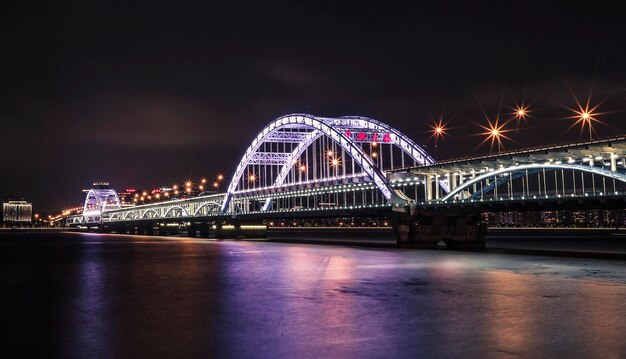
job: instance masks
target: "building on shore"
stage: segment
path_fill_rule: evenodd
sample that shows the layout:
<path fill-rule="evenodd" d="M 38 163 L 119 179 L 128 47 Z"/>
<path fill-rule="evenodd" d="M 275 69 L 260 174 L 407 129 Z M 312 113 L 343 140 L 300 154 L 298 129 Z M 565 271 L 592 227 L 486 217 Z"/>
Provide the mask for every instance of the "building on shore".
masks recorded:
<path fill-rule="evenodd" d="M 18 200 L 9 199 L 4 201 L 2 205 L 2 221 L 4 226 L 15 226 L 30 225 L 32 222 L 32 217 L 33 213 L 32 208 L 32 204 L 22 199 Z"/>

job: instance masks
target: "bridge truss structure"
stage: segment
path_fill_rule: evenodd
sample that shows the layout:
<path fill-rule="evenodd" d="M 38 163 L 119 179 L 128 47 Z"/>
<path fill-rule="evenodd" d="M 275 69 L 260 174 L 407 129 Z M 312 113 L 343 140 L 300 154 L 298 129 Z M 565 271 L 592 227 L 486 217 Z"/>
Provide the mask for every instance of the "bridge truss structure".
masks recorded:
<path fill-rule="evenodd" d="M 101 220 L 103 212 L 116 210 L 121 208 L 121 203 L 118 195 L 115 190 L 106 188 L 95 188 L 88 191 L 86 195 L 83 207 L 83 216 L 85 222 L 98 222 Z"/>
<path fill-rule="evenodd" d="M 247 149 L 237 167 L 226 193 L 222 208 L 223 213 L 246 213 L 262 211 L 316 210 L 322 208 L 343 208 L 406 204 L 407 198 L 392 188 L 387 178 L 387 172 L 393 169 L 410 165 L 432 165 L 435 161 L 425 150 L 395 128 L 367 117 L 351 116 L 332 118 L 301 114 L 293 114 L 280 117 L 270 123 L 260 132 Z"/>
<path fill-rule="evenodd" d="M 395 170 L 390 176 L 390 182 L 393 188 L 402 187 L 406 193 L 421 190 L 422 195 L 415 197 L 418 205 L 433 206 L 470 203 L 519 201 L 528 202 L 550 200 L 621 197 L 626 195 L 626 137 L 621 136 L 607 139 L 571 144 L 546 146 L 507 152 L 495 155 L 464 158 L 440 162 L 436 164 Z M 437 190 L 433 183 L 442 179 L 449 183 L 450 191 L 445 193 Z"/>
<path fill-rule="evenodd" d="M 369 208 L 376 208 L 406 205 L 409 200 L 403 193 L 392 188 L 387 177 L 390 170 L 401 167 L 434 164 L 434 160 L 422 147 L 393 127 L 370 118 L 357 116 L 348 116 L 335 118 L 314 116 L 307 114 L 292 114 L 277 118 L 262 129 L 244 153 L 236 169 L 226 193 L 180 200 L 168 201 L 128 208 L 110 208 L 101 217 L 103 222 L 132 221 L 158 219 L 237 216 L 245 214 L 346 210 Z M 71 218 L 72 224 L 91 223 L 96 217 Z M 443 181 L 439 184 L 444 192 L 447 184 Z"/>
<path fill-rule="evenodd" d="M 226 192 L 197 197 L 122 208 L 116 194 L 95 189 L 88 194 L 83 215 L 68 219 L 69 225 L 101 222 L 159 221 L 214 221 L 232 218 L 295 218 L 309 215 L 348 216 L 357 213 L 382 213 L 381 209 L 426 209 L 459 208 L 470 204 L 475 211 L 489 210 L 491 204 L 514 202 L 525 206 L 550 201 L 555 207 L 567 199 L 572 209 L 583 201 L 597 207 L 610 200 L 620 207 L 626 198 L 626 140 L 624 136 L 586 142 L 525 149 L 491 155 L 435 162 L 424 149 L 394 128 L 370 118 L 353 116 L 333 118 L 299 114 L 281 116 L 268 124 L 255 138 L 242 156 Z"/>

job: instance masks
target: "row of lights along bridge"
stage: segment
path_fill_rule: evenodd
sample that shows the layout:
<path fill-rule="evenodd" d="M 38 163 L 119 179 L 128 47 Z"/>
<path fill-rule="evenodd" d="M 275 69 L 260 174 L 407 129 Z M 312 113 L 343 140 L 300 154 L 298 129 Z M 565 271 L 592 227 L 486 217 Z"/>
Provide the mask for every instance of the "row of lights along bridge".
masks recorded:
<path fill-rule="evenodd" d="M 181 199 L 219 192 L 222 183 L 225 178 L 225 174 L 219 173 L 211 184 L 205 177 L 196 182 L 189 180 L 185 181 L 182 185 L 174 184 L 170 187 L 162 187 L 157 189 L 145 190 L 128 189 L 120 194 L 123 205 L 135 205 L 175 199 Z M 530 117 L 531 110 L 529 105 L 522 102 L 512 107 L 507 119 L 501 122 L 499 113 L 493 121 L 485 114 L 487 125 L 477 124 L 485 131 L 475 134 L 485 137 L 479 146 L 489 143 L 491 152 L 495 149 L 499 152 L 503 147 L 503 139 L 511 140 L 506 134 L 514 129 L 506 128 L 513 121 L 517 128 Z M 571 108 L 562 106 L 572 111 L 573 115 L 565 118 L 575 121 L 571 124 L 570 129 L 579 126 L 581 135 L 588 131 L 590 141 L 593 137 L 594 131 L 593 124 L 602 123 L 596 116 L 603 114 L 597 112 L 598 106 L 591 106 L 589 100 L 583 104 L 575 98 L 577 107 Z M 444 140 L 449 131 L 444 122 L 441 118 L 431 126 L 431 135 L 428 140 L 434 139 L 437 148 L 439 140 Z M 326 152 L 329 168 L 336 172 L 342 166 L 342 159 L 330 149 Z M 378 158 L 377 147 L 377 142 L 372 142 L 369 156 L 374 160 Z M 260 179 L 256 173 L 247 173 L 247 180 L 250 184 L 254 184 Z M 294 164 L 301 174 L 307 172 L 307 167 L 305 163 L 296 162 Z"/>
<path fill-rule="evenodd" d="M 175 184 L 170 188 L 165 187 L 148 191 L 140 191 L 130 190 L 123 194 L 127 196 L 132 194 L 132 202 L 125 198 L 124 202 L 131 204 L 139 204 L 165 200 L 180 199 L 206 194 L 219 191 L 224 175 L 219 173 L 212 184 L 208 183 L 207 179 L 203 178 L 196 184 L 190 180 L 185 181 L 183 186 Z M 515 121 L 518 128 L 522 121 L 526 121 L 532 111 L 529 106 L 522 103 L 514 108 L 507 120 L 501 123 L 498 115 L 493 123 L 488 117 L 486 126 L 477 124 L 486 131 L 478 134 L 486 137 L 480 145 L 490 142 L 492 152 L 495 145 L 498 150 L 503 149 L 502 139 L 509 139 L 505 134 L 513 129 L 504 128 L 511 122 Z M 578 108 L 569 109 L 575 114 L 566 118 L 576 120 L 571 127 L 581 126 L 581 132 L 587 129 L 592 140 L 594 122 L 600 122 L 597 118 L 596 107 L 590 107 L 588 101 L 584 106 L 577 101 Z M 448 134 L 447 126 L 441 119 L 431 126 L 432 134 L 430 138 L 434 138 L 436 144 Z M 341 165 L 341 158 L 336 156 L 330 148 L 326 153 L 329 161 L 329 167 L 336 171 Z M 254 183 L 259 179 L 257 173 L 248 173 L 247 178 L 249 183 Z M 377 143 L 372 141 L 372 149 L 369 155 L 374 159 L 379 155 L 376 151 Z M 303 173 L 307 171 L 306 164 L 295 161 L 294 165 Z"/>
<path fill-rule="evenodd" d="M 225 177 L 221 173 L 216 176 L 214 181 L 210 184 L 205 177 L 195 183 L 189 179 L 180 186 L 175 184 L 170 187 L 164 187 L 147 191 L 130 190 L 122 194 L 126 197 L 130 195 L 132 199 L 124 198 L 124 202 L 128 204 L 140 204 L 158 201 L 192 197 L 219 191 L 221 184 Z M 512 112 L 508 113 L 508 119 L 502 122 L 499 114 L 493 121 L 486 116 L 487 125 L 476 124 L 485 131 L 477 134 L 485 137 L 479 146 L 489 143 L 491 152 L 496 147 L 497 151 L 503 149 L 503 139 L 511 140 L 505 134 L 513 129 L 505 127 L 514 121 L 517 128 L 530 117 L 531 110 L 529 105 L 521 103 L 512 108 Z M 567 108 L 572 111 L 573 115 L 565 118 L 575 121 L 569 128 L 580 126 L 581 134 L 587 129 L 591 140 L 594 132 L 593 125 L 599 121 L 597 116 L 601 114 L 596 112 L 598 106 L 592 107 L 588 101 L 583 105 L 576 99 L 577 108 Z M 431 126 L 431 136 L 429 140 L 434 138 L 436 147 L 440 139 L 445 140 L 444 136 L 448 134 L 448 130 L 442 118 Z M 336 155 L 330 148 L 327 153 L 329 167 L 336 172 L 341 165 L 341 158 Z M 372 142 L 369 154 L 374 161 L 378 157 L 377 148 L 377 142 Z M 247 179 L 249 183 L 255 183 L 260 179 L 256 173 L 247 173 Z M 302 174 L 307 171 L 306 163 L 299 163 L 295 161 L 294 165 Z"/>
<path fill-rule="evenodd" d="M 222 183 L 225 177 L 221 173 L 216 175 L 215 179 L 211 184 L 205 177 L 196 182 L 189 180 L 185 181 L 182 185 L 174 184 L 170 187 L 162 187 L 150 190 L 139 190 L 132 188 L 127 189 L 119 194 L 121 202 L 126 205 L 140 204 L 166 200 L 180 199 L 214 193 L 219 191 Z"/>

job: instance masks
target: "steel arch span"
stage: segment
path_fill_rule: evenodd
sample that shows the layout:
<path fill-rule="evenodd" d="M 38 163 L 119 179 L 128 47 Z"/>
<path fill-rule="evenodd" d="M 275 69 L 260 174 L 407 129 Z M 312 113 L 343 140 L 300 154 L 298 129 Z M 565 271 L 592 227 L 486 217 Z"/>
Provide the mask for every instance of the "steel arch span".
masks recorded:
<path fill-rule="evenodd" d="M 381 122 L 366 117 L 350 116 L 336 118 L 320 117 L 307 114 L 290 114 L 278 118 L 268 124 L 255 138 L 245 152 L 236 169 L 227 190 L 221 209 L 222 213 L 226 213 L 233 198 L 249 196 L 253 194 L 275 192 L 288 185 L 313 185 L 324 181 L 348 183 L 352 181 L 370 181 L 382 195 L 386 201 L 391 203 L 404 201 L 390 186 L 384 171 L 401 166 L 434 164 L 434 160 L 426 151 L 409 138 L 394 128 Z M 268 197 L 260 210 L 267 210 L 272 200 Z"/>
<path fill-rule="evenodd" d="M 538 163 L 536 164 L 528 164 L 502 168 L 483 174 L 465 182 L 450 192 L 439 201 L 443 202 L 450 201 L 460 194 L 474 185 L 480 183 L 485 180 L 501 175 L 509 173 L 513 173 L 522 174 L 526 171 L 557 170 L 569 170 L 601 176 L 619 181 L 626 184 L 626 174 L 620 172 L 607 170 L 603 168 L 574 164 Z M 505 177 L 498 183 L 493 183 L 488 187 L 490 191 L 497 186 L 504 185 L 510 181 Z M 483 193 L 487 191 L 487 186 L 483 191 Z"/>
<path fill-rule="evenodd" d="M 98 220 L 104 210 L 115 210 L 121 208 L 121 203 L 118 195 L 116 191 L 112 189 L 92 189 L 86 194 L 83 210 L 83 217 L 92 219 L 93 220 Z"/>

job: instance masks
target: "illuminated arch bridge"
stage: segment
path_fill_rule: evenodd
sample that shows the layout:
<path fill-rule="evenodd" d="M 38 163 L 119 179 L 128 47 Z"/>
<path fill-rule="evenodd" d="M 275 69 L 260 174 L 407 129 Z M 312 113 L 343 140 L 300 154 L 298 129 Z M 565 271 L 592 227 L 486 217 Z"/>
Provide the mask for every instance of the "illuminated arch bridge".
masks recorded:
<path fill-rule="evenodd" d="M 237 167 L 222 203 L 222 212 L 239 213 L 327 207 L 347 207 L 352 206 L 406 204 L 408 198 L 391 187 L 386 175 L 386 171 L 399 167 L 434 164 L 434 160 L 426 151 L 396 129 L 381 122 L 365 117 L 349 116 L 336 118 L 320 117 L 304 114 L 293 114 L 281 117 L 271 122 L 260 132 L 247 149 Z"/>
<path fill-rule="evenodd" d="M 564 145 L 553 145 L 486 156 L 472 157 L 435 163 L 425 150 L 394 128 L 373 119 L 355 116 L 332 118 L 300 114 L 281 116 L 264 127 L 246 150 L 237 166 L 226 192 L 125 208 L 121 208 L 115 194 L 93 191 L 87 198 L 84 215 L 71 219 L 70 223 L 147 220 L 177 218 L 226 218 L 236 216 L 255 218 L 289 217 L 310 214 L 323 215 L 363 213 L 410 205 L 414 208 L 428 206 L 447 208 L 466 205 L 479 206 L 483 203 L 514 201 L 528 203 L 550 200 L 561 203 L 564 198 L 576 199 L 580 203 L 581 199 L 598 199 L 598 204 L 612 196 L 623 202 L 626 197 L 626 137 L 622 137 Z"/>
<path fill-rule="evenodd" d="M 235 171 L 226 193 L 183 200 L 164 202 L 122 209 L 110 208 L 103 209 L 103 220 L 132 220 L 157 218 L 234 215 L 250 213 L 342 209 L 404 205 L 410 200 L 399 191 L 393 189 L 387 178 L 387 172 L 393 168 L 434 164 L 434 160 L 425 150 L 395 128 L 383 123 L 366 117 L 350 116 L 334 118 L 300 114 L 291 114 L 277 118 L 262 129 L 244 153 Z M 85 219 L 93 209 L 89 208 L 85 213 Z M 446 190 L 446 183 L 441 181 L 442 190 Z M 89 216 L 91 221 L 96 217 Z"/>
<path fill-rule="evenodd" d="M 88 191 L 85 197 L 83 208 L 83 217 L 86 222 L 99 222 L 102 217 L 102 213 L 108 211 L 114 211 L 122 208 L 118 194 L 115 190 L 108 188 L 108 183 L 104 184 L 95 183 L 94 188 Z"/>

